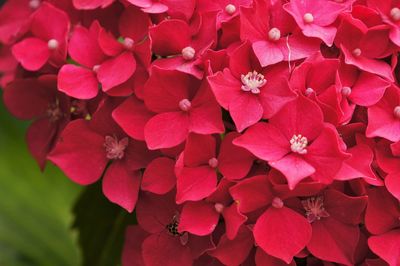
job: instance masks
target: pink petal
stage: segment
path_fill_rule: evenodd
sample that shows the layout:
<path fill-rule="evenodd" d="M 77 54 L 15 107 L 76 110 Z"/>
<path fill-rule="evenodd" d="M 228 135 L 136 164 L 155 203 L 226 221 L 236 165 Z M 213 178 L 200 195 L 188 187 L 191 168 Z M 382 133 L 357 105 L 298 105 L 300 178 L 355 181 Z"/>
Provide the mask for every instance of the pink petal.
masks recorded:
<path fill-rule="evenodd" d="M 103 178 L 102 186 L 104 195 L 112 202 L 117 204 L 129 212 L 132 212 L 135 208 L 138 197 L 141 179 L 141 175 L 139 171 L 132 172 L 127 170 L 122 163 L 117 161 L 118 162 L 113 162 L 107 170 Z"/>
<path fill-rule="evenodd" d="M 371 74 L 367 72 L 362 72 L 357 81 L 352 88 L 351 93 L 349 97 L 350 100 L 358 105 L 364 106 L 368 106 L 376 104 L 383 96 L 385 92 L 386 88 L 390 87 L 390 83 L 376 75 Z"/>
<path fill-rule="evenodd" d="M 243 224 L 247 221 L 247 217 L 239 212 L 239 206 L 237 203 L 233 203 L 231 206 L 224 208 L 222 215 L 223 215 L 225 223 L 226 233 L 226 237 L 230 240 L 231 240 L 235 239 L 239 231 Z"/>
<path fill-rule="evenodd" d="M 272 167 L 278 170 L 285 175 L 290 189 L 294 189 L 297 184 L 302 180 L 311 175 L 316 171 L 314 167 L 297 154 L 292 153 L 276 161 L 268 162 Z"/>
<path fill-rule="evenodd" d="M 58 81 L 58 89 L 68 95 L 75 98 L 80 99 L 91 99 L 97 96 L 98 92 L 99 85 L 95 74 L 92 70 L 86 69 L 78 66 L 72 65 L 65 65 L 59 70 Z"/>
<path fill-rule="evenodd" d="M 254 52 L 259 60 L 262 67 L 264 67 L 278 63 L 284 60 L 284 55 L 282 51 L 281 45 L 279 45 L 275 43 L 267 41 L 258 41 L 252 44 Z M 282 42 L 281 40 L 280 43 Z"/>
<path fill-rule="evenodd" d="M 145 106 L 143 102 L 139 101 L 136 97 L 132 96 L 127 99 L 113 111 L 112 116 L 115 121 L 124 131 L 128 135 L 133 138 L 137 140 L 144 140 L 144 128 L 146 124 L 151 118 L 153 115 Z"/>
<path fill-rule="evenodd" d="M 224 265 L 241 265 L 246 259 L 249 255 L 254 244 L 254 240 L 251 232 L 246 226 L 242 226 L 236 238 L 234 239 L 228 239 L 226 235 L 222 236 L 215 250 L 210 251 L 210 255 L 218 259 Z"/>
<path fill-rule="evenodd" d="M 312 237 L 307 246 L 308 250 L 315 256 L 320 259 L 347 265 L 355 265 L 354 258 L 359 238 L 360 232 L 358 226 L 347 225 L 337 221 L 333 218 L 323 218 L 319 221 L 315 221 L 312 225 Z"/>
<path fill-rule="evenodd" d="M 55 148 L 47 158 L 56 165 L 71 179 L 75 182 L 84 185 L 90 184 L 96 182 L 101 176 L 105 168 L 108 161 L 106 157 L 106 151 L 103 146 L 104 142 L 104 137 L 91 130 L 88 125 L 87 121 L 79 119 L 69 123 L 69 124 L 64 130 Z"/>
<path fill-rule="evenodd" d="M 50 57 L 50 52 L 47 43 L 42 40 L 37 38 L 29 37 L 14 45 L 12 49 L 12 52 L 14 56 L 22 66 L 26 69 L 30 71 L 36 71 L 43 67 L 46 63 Z"/>
<path fill-rule="evenodd" d="M 268 123 L 261 122 L 256 124 L 248 129 L 243 135 L 237 138 L 233 142 L 233 144 L 246 149 L 259 158 L 267 161 L 280 159 L 290 151 L 290 145 L 289 140 L 285 138 L 279 130 L 274 126 Z M 268 136 L 268 140 L 265 139 L 265 136 Z"/>
<path fill-rule="evenodd" d="M 211 88 L 218 102 L 224 109 L 228 110 L 230 103 L 236 98 L 242 94 L 240 90 L 241 84 L 231 73 L 228 69 L 224 69 L 223 72 L 218 72 L 214 75 L 207 78 Z"/>
<path fill-rule="evenodd" d="M 102 85 L 103 91 L 107 91 L 112 88 L 125 82 L 132 76 L 136 69 L 136 61 L 131 52 L 125 52 L 114 58 L 106 61 L 102 63 L 97 73 L 98 80 Z"/>
<path fill-rule="evenodd" d="M 164 194 L 172 190 L 175 185 L 176 181 L 175 172 L 174 174 L 175 161 L 166 157 L 159 157 L 151 162 L 147 167 L 143 175 L 143 181 L 142 179 L 141 189 L 147 191 L 157 194 Z"/>
<path fill-rule="evenodd" d="M 385 178 L 385 184 L 387 189 L 393 196 L 399 200 L 400 200 L 400 174 L 398 173 L 389 173 Z"/>
<path fill-rule="evenodd" d="M 272 266 L 287 266 L 288 264 L 285 262 L 281 260 L 269 255 L 262 250 L 261 248 L 257 248 L 255 259 L 257 265 Z M 294 260 L 289 264 L 289 266 L 296 266 L 296 264 Z"/>
<path fill-rule="evenodd" d="M 195 235 L 201 236 L 205 236 L 211 234 L 215 229 L 218 223 L 219 217 L 219 213 L 215 209 L 214 204 L 203 201 L 196 202 L 187 202 L 183 207 L 182 211 L 180 215 L 180 220 L 178 228 L 179 232 L 188 232 Z"/>
<path fill-rule="evenodd" d="M 373 236 L 368 239 L 368 244 L 371 250 L 391 266 L 396 266 L 400 264 L 400 230 L 394 230 L 379 236 Z"/>
<path fill-rule="evenodd" d="M 238 208 L 240 212 L 244 213 L 248 213 L 256 210 L 270 204 L 273 198 L 273 194 L 272 189 L 267 179 L 267 175 L 262 175 L 256 176 L 243 180 L 234 186 L 230 188 L 230 193 L 235 202 L 238 204 Z"/>
<path fill-rule="evenodd" d="M 283 260 L 288 264 L 292 262 L 294 256 L 304 248 L 311 238 L 311 226 L 305 218 L 296 212 L 284 206 L 285 207 L 279 208 L 269 207 L 258 219 L 254 227 L 253 232 L 257 245 L 270 255 Z"/>
<path fill-rule="evenodd" d="M 237 97 L 233 99 L 229 105 L 229 110 L 238 132 L 241 132 L 248 127 L 255 124 L 262 118 L 263 112 L 263 108 L 257 96 L 254 95 L 248 92 L 242 92 L 241 94 L 237 95 Z"/>
<path fill-rule="evenodd" d="M 186 113 L 180 112 L 172 112 L 166 113 L 159 114 L 151 118 L 144 128 L 144 133 L 145 139 L 149 149 L 153 150 L 163 148 L 170 148 L 178 145 L 182 143 L 186 138 L 188 134 L 189 119 Z"/>
<path fill-rule="evenodd" d="M 199 167 L 191 168 L 185 167 L 180 174 L 177 179 L 177 187 L 176 202 L 179 204 L 189 200 L 193 201 L 197 201 L 202 199 L 210 195 L 215 191 L 217 184 L 217 176 L 215 170 L 208 166 Z"/>
<path fill-rule="evenodd" d="M 216 157 L 216 140 L 213 136 L 209 135 L 203 135 L 190 133 L 187 139 L 184 152 L 184 165 L 188 167 L 195 167 L 203 165 L 208 165 L 209 160 Z"/>

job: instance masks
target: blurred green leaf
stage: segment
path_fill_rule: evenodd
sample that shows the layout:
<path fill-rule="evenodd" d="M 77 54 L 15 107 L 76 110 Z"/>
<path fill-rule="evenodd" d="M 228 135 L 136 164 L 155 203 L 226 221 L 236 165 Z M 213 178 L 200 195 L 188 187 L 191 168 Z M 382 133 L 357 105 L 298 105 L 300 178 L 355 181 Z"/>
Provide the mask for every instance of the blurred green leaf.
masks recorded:
<path fill-rule="evenodd" d="M 0 100 L 0 265 L 9 266 L 70 266 L 80 265 L 80 256 L 76 241 L 76 234 L 70 228 L 72 217 L 70 210 L 76 197 L 81 189 L 66 178 L 56 167 L 49 165 L 44 173 L 41 173 L 33 158 L 28 153 L 25 142 L 24 134 L 27 124 L 16 120 L 8 114 Z"/>
<path fill-rule="evenodd" d="M 128 213 L 120 207 L 108 201 L 102 193 L 101 182 L 99 182 L 87 188 L 81 195 L 74 208 L 75 217 L 74 228 L 78 229 L 79 233 L 79 241 L 81 246 L 83 257 L 83 266 L 112 266 L 120 264 L 121 254 L 123 243 L 125 229 L 127 225 L 136 223 L 134 215 Z"/>

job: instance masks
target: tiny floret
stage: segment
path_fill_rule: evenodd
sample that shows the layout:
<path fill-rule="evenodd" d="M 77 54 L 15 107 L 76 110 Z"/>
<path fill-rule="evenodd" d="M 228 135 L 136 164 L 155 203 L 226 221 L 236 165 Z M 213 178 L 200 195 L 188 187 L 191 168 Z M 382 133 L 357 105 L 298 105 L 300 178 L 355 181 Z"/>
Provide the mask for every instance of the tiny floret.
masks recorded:
<path fill-rule="evenodd" d="M 400 119 L 400 106 L 397 106 L 395 107 L 393 112 L 395 117 L 398 119 Z"/>
<path fill-rule="evenodd" d="M 48 42 L 48 47 L 50 50 L 54 50 L 58 48 L 59 46 L 59 42 L 55 39 L 50 39 Z"/>
<path fill-rule="evenodd" d="M 226 5 L 225 10 L 226 13 L 230 15 L 231 15 L 236 12 L 236 8 L 235 5 L 231 4 L 227 4 L 229 5 Z"/>
<path fill-rule="evenodd" d="M 213 168 L 217 168 L 218 166 L 218 159 L 214 157 L 212 158 L 208 161 L 210 167 Z"/>
<path fill-rule="evenodd" d="M 249 91 L 253 93 L 254 94 L 259 94 L 260 92 L 260 88 L 264 86 L 267 82 L 263 75 L 255 71 L 251 72 L 249 72 L 245 75 L 242 74 L 241 77 L 242 84 L 241 89 L 244 91 Z"/>
<path fill-rule="evenodd" d="M 307 96 L 311 95 L 314 91 L 312 88 L 308 87 L 305 91 L 305 96 Z"/>
<path fill-rule="evenodd" d="M 397 7 L 395 7 L 390 10 L 390 14 L 391 18 L 395 21 L 399 21 L 400 19 L 400 9 Z"/>
<path fill-rule="evenodd" d="M 279 29 L 274 27 L 273 29 L 272 27 L 268 33 L 269 40 L 274 41 L 278 41 L 281 37 L 281 33 Z"/>
<path fill-rule="evenodd" d="M 352 91 L 350 87 L 345 86 L 345 88 L 344 86 L 341 90 L 342 95 L 347 97 L 348 96 L 350 95 Z"/>
<path fill-rule="evenodd" d="M 195 49 L 189 46 L 182 49 L 182 55 L 185 60 L 192 60 L 195 56 Z"/>
<path fill-rule="evenodd" d="M 305 154 L 307 153 L 307 149 L 306 148 L 308 144 L 308 139 L 300 134 L 296 135 L 294 135 L 290 141 L 292 153 L 293 152 L 300 154 Z"/>
<path fill-rule="evenodd" d="M 272 202 L 272 206 L 275 208 L 282 208 L 284 205 L 283 200 L 278 197 L 274 197 L 276 198 L 273 198 Z"/>
<path fill-rule="evenodd" d="M 93 66 L 92 71 L 93 69 L 93 72 L 97 73 L 100 67 L 100 65 L 97 65 Z"/>
<path fill-rule="evenodd" d="M 314 18 L 312 14 L 310 13 L 305 13 L 303 17 L 304 22 L 307 23 L 312 23 L 314 20 Z"/>
<path fill-rule="evenodd" d="M 187 112 L 188 111 L 191 109 L 191 102 L 187 99 L 182 99 L 179 103 L 179 108 L 183 111 Z"/>
<path fill-rule="evenodd" d="M 123 43 L 124 47 L 129 50 L 133 48 L 134 46 L 134 40 L 128 37 L 126 38 L 124 38 Z"/>
<path fill-rule="evenodd" d="M 121 159 L 124 157 L 125 151 L 129 143 L 129 139 L 126 137 L 120 140 L 116 139 L 118 138 L 114 136 L 106 136 L 104 146 L 106 150 L 107 158 L 111 160 Z"/>
<path fill-rule="evenodd" d="M 301 201 L 302 205 L 306 212 L 306 216 L 308 221 L 311 223 L 315 221 L 325 217 L 329 217 L 329 213 L 324 209 L 323 202 L 323 198 L 322 196 L 319 196 L 315 197 L 311 197 Z"/>
<path fill-rule="evenodd" d="M 220 203 L 215 203 L 214 207 L 215 207 L 216 212 L 221 213 L 222 213 L 224 209 L 224 205 Z"/>
<path fill-rule="evenodd" d="M 40 0 L 33 0 L 29 1 L 29 7 L 32 9 L 36 9 L 40 6 L 41 2 Z"/>
<path fill-rule="evenodd" d="M 362 52 L 360 48 L 355 48 L 352 52 L 354 56 L 358 57 L 359 56 L 360 56 Z"/>

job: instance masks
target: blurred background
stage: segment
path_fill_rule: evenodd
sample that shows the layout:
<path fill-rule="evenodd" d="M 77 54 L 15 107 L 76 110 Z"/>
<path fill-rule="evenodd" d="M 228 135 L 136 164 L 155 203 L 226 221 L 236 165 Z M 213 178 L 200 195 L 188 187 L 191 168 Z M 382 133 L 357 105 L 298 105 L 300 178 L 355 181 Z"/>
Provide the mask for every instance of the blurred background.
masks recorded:
<path fill-rule="evenodd" d="M 78 245 L 77 231 L 72 229 L 73 217 L 72 208 L 82 188 L 72 182 L 67 178 L 54 166 L 48 165 L 43 174 L 28 152 L 25 140 L 25 131 L 28 125 L 26 122 L 18 121 L 9 114 L 0 99 L 0 266 L 47 266 L 80 265 L 81 257 Z"/>

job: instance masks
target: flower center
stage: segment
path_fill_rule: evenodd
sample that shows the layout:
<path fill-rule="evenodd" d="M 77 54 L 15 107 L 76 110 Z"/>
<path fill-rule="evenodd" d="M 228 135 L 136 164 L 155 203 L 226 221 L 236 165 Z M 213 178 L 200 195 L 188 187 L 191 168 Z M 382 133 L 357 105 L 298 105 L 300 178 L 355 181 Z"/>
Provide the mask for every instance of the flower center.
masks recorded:
<path fill-rule="evenodd" d="M 97 73 L 100 68 L 100 65 L 94 65 L 92 69 L 93 71 L 93 72 Z"/>
<path fill-rule="evenodd" d="M 394 116 L 398 119 L 400 119 L 400 106 L 396 106 L 393 111 Z"/>
<path fill-rule="evenodd" d="M 119 140 L 114 136 L 115 137 L 110 136 L 106 136 L 104 145 L 107 154 L 106 157 L 111 160 L 121 159 L 124 157 L 125 151 L 129 143 L 129 141 L 128 137 L 122 138 L 124 139 Z"/>
<path fill-rule="evenodd" d="M 190 110 L 191 108 L 191 102 L 187 99 L 182 99 L 179 103 L 179 107 L 182 111 L 186 112 Z"/>
<path fill-rule="evenodd" d="M 272 27 L 268 33 L 269 40 L 274 41 L 278 41 L 281 37 L 281 33 L 279 29 L 274 27 L 273 29 Z"/>
<path fill-rule="evenodd" d="M 301 201 L 302 205 L 306 212 L 307 220 L 311 223 L 315 221 L 315 220 L 319 220 L 324 217 L 329 217 L 329 213 L 324 209 L 323 203 L 323 199 L 322 195 L 317 197 L 311 197 Z"/>
<path fill-rule="evenodd" d="M 37 9 L 40 5 L 41 4 L 40 0 L 31 0 L 29 3 L 29 7 L 32 9 Z"/>
<path fill-rule="evenodd" d="M 185 60 L 192 60 L 194 57 L 196 52 L 195 49 L 189 46 L 182 49 L 182 55 Z"/>
<path fill-rule="evenodd" d="M 395 21 L 399 21 L 400 19 L 400 9 L 397 7 L 395 7 L 390 10 L 390 14 L 391 18 Z"/>
<path fill-rule="evenodd" d="M 217 168 L 218 164 L 218 159 L 214 157 L 210 159 L 209 159 L 208 163 L 211 168 Z"/>
<path fill-rule="evenodd" d="M 230 15 L 231 15 L 236 12 L 236 8 L 235 5 L 231 4 L 227 4 L 229 5 L 226 5 L 225 10 L 226 13 Z"/>
<path fill-rule="evenodd" d="M 310 13 L 305 13 L 303 17 L 303 21 L 306 23 L 312 23 L 314 20 L 314 18 L 312 14 Z"/>
<path fill-rule="evenodd" d="M 166 228 L 171 235 L 174 236 L 182 236 L 184 235 L 184 231 L 183 233 L 179 233 L 178 229 L 179 223 L 179 217 L 178 215 L 174 215 L 171 223 L 167 224 L 166 227 Z"/>
<path fill-rule="evenodd" d="M 129 50 L 133 48 L 134 44 L 134 40 L 128 37 L 126 38 L 124 38 L 123 42 L 123 46 L 127 49 Z"/>
<path fill-rule="evenodd" d="M 215 207 L 216 212 L 221 213 L 222 213 L 224 209 L 224 205 L 220 203 L 215 203 L 214 207 Z"/>
<path fill-rule="evenodd" d="M 59 42 L 55 39 L 50 39 L 48 42 L 48 48 L 51 50 L 56 50 L 59 46 Z"/>
<path fill-rule="evenodd" d="M 283 201 L 279 197 L 275 197 L 274 199 L 273 197 L 272 203 L 271 205 L 275 208 L 282 208 L 284 205 Z"/>
<path fill-rule="evenodd" d="M 360 48 L 355 48 L 352 52 L 353 55 L 357 57 L 360 56 L 362 52 Z"/>
<path fill-rule="evenodd" d="M 305 154 L 307 153 L 307 149 L 306 148 L 308 144 L 308 139 L 300 134 L 296 135 L 294 135 L 290 141 L 292 153 L 293 152 L 300 154 Z"/>
<path fill-rule="evenodd" d="M 306 88 L 305 92 L 305 96 L 307 96 L 311 95 L 314 91 L 312 88 L 308 87 L 309 88 Z"/>
<path fill-rule="evenodd" d="M 62 110 L 59 107 L 57 103 L 54 103 L 49 105 L 47 110 L 46 112 L 48 117 L 51 122 L 55 122 L 62 118 L 63 114 Z"/>
<path fill-rule="evenodd" d="M 247 92 L 248 91 L 252 92 L 254 94 L 259 94 L 260 92 L 260 88 L 264 86 L 267 82 L 263 75 L 255 71 L 251 72 L 249 72 L 245 75 L 241 74 L 241 80 L 243 85 L 241 87 L 242 90 Z"/>
<path fill-rule="evenodd" d="M 352 91 L 350 87 L 345 86 L 345 88 L 344 86 L 341 90 L 342 95 L 347 97 L 348 96 L 350 95 Z"/>

